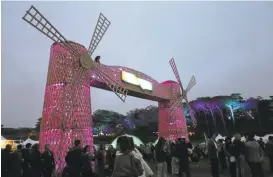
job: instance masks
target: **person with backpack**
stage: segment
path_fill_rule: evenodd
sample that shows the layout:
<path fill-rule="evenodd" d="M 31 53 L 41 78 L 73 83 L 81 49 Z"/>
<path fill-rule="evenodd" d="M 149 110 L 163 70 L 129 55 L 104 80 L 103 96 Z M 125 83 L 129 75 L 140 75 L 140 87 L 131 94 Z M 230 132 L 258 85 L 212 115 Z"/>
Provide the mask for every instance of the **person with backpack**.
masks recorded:
<path fill-rule="evenodd" d="M 112 177 L 135 177 L 142 176 L 144 172 L 140 159 L 134 157 L 133 153 L 132 155 L 132 150 L 130 150 L 130 142 L 128 137 L 124 136 L 120 137 L 119 137 L 117 141 L 117 148 L 118 150 L 116 154 L 115 163 L 115 167 L 113 171 Z"/>

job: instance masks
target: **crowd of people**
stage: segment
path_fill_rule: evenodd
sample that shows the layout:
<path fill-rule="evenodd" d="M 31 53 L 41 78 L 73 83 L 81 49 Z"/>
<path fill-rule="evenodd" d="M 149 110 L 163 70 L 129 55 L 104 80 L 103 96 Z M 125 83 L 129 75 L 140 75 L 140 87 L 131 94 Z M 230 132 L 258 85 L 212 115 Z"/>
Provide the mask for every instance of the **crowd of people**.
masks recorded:
<path fill-rule="evenodd" d="M 246 136 L 246 142 L 242 142 L 240 133 L 236 133 L 234 137 L 235 137 L 232 142 L 232 137 L 226 137 L 225 140 L 221 139 L 216 142 L 217 133 L 214 133 L 207 143 L 208 157 L 211 165 L 211 169 L 212 177 L 219 177 L 219 163 L 223 171 L 229 167 L 230 177 L 244 177 L 245 165 L 247 164 L 251 172 L 252 177 L 264 177 L 263 163 L 266 156 L 267 156 L 269 160 L 270 168 L 271 172 L 273 172 L 273 138 L 271 135 L 268 139 L 268 142 L 265 144 L 262 139 L 255 140 L 255 136 L 252 132 Z"/>
<path fill-rule="evenodd" d="M 244 177 L 244 169 L 246 162 L 251 170 L 252 177 L 264 177 L 263 166 L 263 160 L 266 155 L 269 159 L 271 172 L 273 172 L 273 137 L 269 136 L 269 141 L 265 144 L 262 140 L 256 141 L 253 134 L 248 134 L 246 143 L 241 141 L 241 135 L 237 133 L 234 140 L 230 137 L 216 141 L 217 133 L 214 133 L 206 142 L 206 148 L 205 150 L 196 145 L 195 147 L 184 137 L 179 138 L 174 142 L 172 142 L 160 137 L 155 147 L 151 144 L 135 146 L 133 138 L 125 136 L 118 137 L 116 148 L 111 145 L 106 149 L 102 143 L 97 150 L 94 146 L 93 151 L 89 145 L 83 147 L 80 140 L 74 140 L 74 147 L 69 150 L 65 158 L 66 166 L 62 173 L 62 177 L 90 177 L 94 176 L 103 177 L 135 177 L 139 176 L 144 177 L 167 177 L 171 175 L 181 177 L 185 174 L 187 177 L 191 177 L 190 163 L 195 163 L 198 167 L 200 159 L 208 160 L 211 166 L 211 173 L 212 177 L 219 177 L 219 166 L 224 170 L 229 170 L 231 177 Z M 39 150 L 39 144 L 27 144 L 23 149 L 23 145 L 18 145 L 16 151 L 12 152 L 9 144 L 2 152 L 2 177 L 51 177 L 55 168 L 55 164 L 54 155 L 47 143 L 45 146 L 45 151 L 41 153 Z M 148 163 L 156 163 L 156 170 L 154 174 Z"/>

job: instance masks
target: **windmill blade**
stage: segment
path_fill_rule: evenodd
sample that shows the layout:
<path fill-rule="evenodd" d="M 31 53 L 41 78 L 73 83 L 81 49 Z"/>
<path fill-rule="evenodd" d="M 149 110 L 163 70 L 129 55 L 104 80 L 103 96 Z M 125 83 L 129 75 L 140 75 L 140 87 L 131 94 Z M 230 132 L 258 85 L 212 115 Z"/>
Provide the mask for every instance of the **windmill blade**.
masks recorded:
<path fill-rule="evenodd" d="M 197 126 L 197 122 L 195 117 L 194 112 L 192 109 L 192 108 L 189 103 L 187 99 L 186 100 L 185 98 L 186 102 L 189 112 L 192 122 L 193 127 L 195 128 Z"/>
<path fill-rule="evenodd" d="M 56 42 L 61 42 L 65 47 L 68 50 L 74 55 L 76 56 L 80 56 L 79 52 L 71 45 L 69 43 L 63 35 L 46 19 L 36 8 L 32 5 L 26 12 L 24 16 L 23 15 L 23 20 L 24 20 L 46 36 L 52 40 Z"/>
<path fill-rule="evenodd" d="M 182 82 L 181 82 L 179 74 L 174 60 L 173 57 L 169 62 L 171 66 L 176 78 L 178 83 L 179 83 L 182 90 L 184 90 L 182 84 Z"/>
<path fill-rule="evenodd" d="M 186 92 L 188 93 L 196 83 L 195 75 L 194 77 L 193 75 L 189 83 L 186 88 Z"/>
<path fill-rule="evenodd" d="M 181 96 L 179 99 L 174 102 L 170 108 L 171 112 L 176 106 L 178 106 L 179 104 L 182 105 L 182 101 L 183 99 Z"/>
<path fill-rule="evenodd" d="M 100 66 L 102 64 L 95 62 L 94 61 L 94 66 L 96 67 L 92 68 L 96 71 L 96 73 L 100 78 L 114 93 L 124 102 L 125 102 L 128 93 L 128 89 L 126 89 L 124 88 L 111 78 L 106 74 L 104 73 L 110 72 L 105 70 L 109 70 L 106 67 Z"/>
<path fill-rule="evenodd" d="M 100 13 L 95 29 L 93 33 L 91 41 L 88 49 L 88 53 L 90 57 L 91 57 L 93 53 L 97 47 L 100 42 L 102 38 L 106 32 L 111 23 L 102 13 Z"/>

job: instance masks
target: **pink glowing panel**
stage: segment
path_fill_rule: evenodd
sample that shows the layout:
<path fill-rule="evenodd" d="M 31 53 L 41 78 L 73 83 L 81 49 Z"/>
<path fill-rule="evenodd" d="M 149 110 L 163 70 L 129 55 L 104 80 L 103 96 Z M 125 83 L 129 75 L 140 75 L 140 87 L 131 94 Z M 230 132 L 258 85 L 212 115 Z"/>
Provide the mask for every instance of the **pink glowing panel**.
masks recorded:
<path fill-rule="evenodd" d="M 183 136 L 188 140 L 188 136 L 186 120 L 183 109 L 180 104 L 175 108 L 174 109 L 172 117 L 169 111 L 169 107 L 174 103 L 171 101 L 163 101 L 159 102 L 159 136 L 165 137 L 164 138 L 172 141 Z M 180 87 L 178 83 L 173 81 L 166 81 L 161 84 L 167 87 L 171 87 L 173 92 L 172 95 L 179 95 L 180 91 Z"/>
<path fill-rule="evenodd" d="M 80 139 L 83 145 L 89 145 L 93 148 L 92 120 L 91 109 L 91 103 L 89 79 L 89 72 L 86 72 L 75 87 L 71 85 L 72 75 L 75 74 L 79 67 L 79 63 L 78 59 L 71 57 L 69 53 L 61 47 L 62 45 L 54 43 L 51 50 L 48 74 L 42 118 L 40 136 L 40 147 L 43 152 L 45 144 L 50 144 L 55 155 L 56 165 L 56 171 L 61 172 L 65 165 L 65 157 L 68 149 L 72 147 L 75 139 Z M 80 45 L 72 43 L 79 52 L 85 52 L 86 50 Z M 56 114 L 51 113 L 58 107 L 58 110 Z M 71 91 L 75 89 L 75 93 Z M 71 104 L 73 97 L 73 105 Z"/>

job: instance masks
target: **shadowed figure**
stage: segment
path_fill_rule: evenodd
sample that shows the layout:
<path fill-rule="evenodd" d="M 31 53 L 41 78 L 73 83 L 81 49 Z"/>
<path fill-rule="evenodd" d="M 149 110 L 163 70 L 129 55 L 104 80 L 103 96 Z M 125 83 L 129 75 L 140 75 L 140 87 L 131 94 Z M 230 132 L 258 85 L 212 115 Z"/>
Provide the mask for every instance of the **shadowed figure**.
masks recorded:
<path fill-rule="evenodd" d="M 51 177 L 54 169 L 55 167 L 54 155 L 52 151 L 51 152 L 49 144 L 46 144 L 45 146 L 45 150 L 42 154 L 41 156 L 43 164 L 43 177 Z"/>

